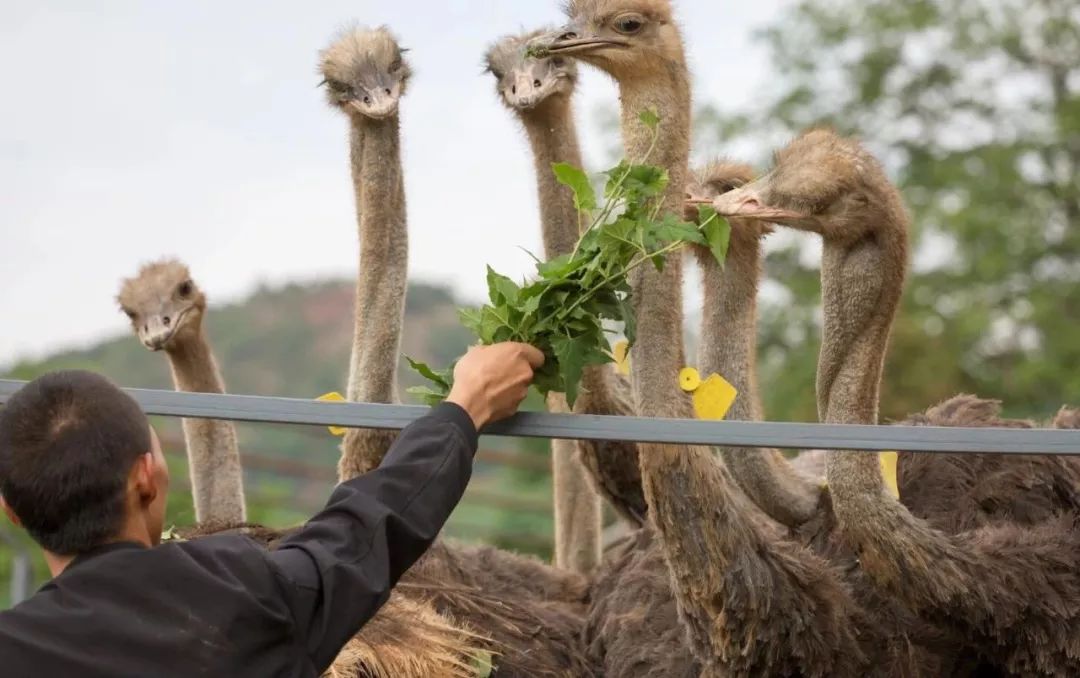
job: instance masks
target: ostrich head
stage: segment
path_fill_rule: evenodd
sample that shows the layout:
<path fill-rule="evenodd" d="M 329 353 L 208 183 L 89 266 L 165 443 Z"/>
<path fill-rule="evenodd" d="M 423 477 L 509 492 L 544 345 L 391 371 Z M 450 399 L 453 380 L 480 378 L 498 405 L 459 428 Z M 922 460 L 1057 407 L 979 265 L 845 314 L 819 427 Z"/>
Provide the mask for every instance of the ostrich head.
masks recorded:
<path fill-rule="evenodd" d="M 774 168 L 758 180 L 717 197 L 712 204 L 721 215 L 768 221 L 805 230 L 859 232 L 861 225 L 872 222 L 896 221 L 899 198 L 876 159 L 854 140 L 846 139 L 827 129 L 813 129 L 801 135 L 775 154 Z"/>
<path fill-rule="evenodd" d="M 546 58 L 533 58 L 525 54 L 532 40 L 550 33 L 544 29 L 523 35 L 503 37 L 490 47 L 485 56 L 486 70 L 495 77 L 497 92 L 504 104 L 512 110 L 527 111 L 535 108 L 550 97 L 557 96 L 568 97 L 572 95 L 577 77 L 576 64 L 565 57 L 556 55 Z"/>
<path fill-rule="evenodd" d="M 569 23 L 543 40 L 542 44 L 548 55 L 572 55 L 605 71 L 617 78 L 651 74 L 673 62 L 683 63 L 682 43 L 675 25 L 670 0 L 569 0 L 566 6 Z"/>
<path fill-rule="evenodd" d="M 687 220 L 696 221 L 698 217 L 698 205 L 711 203 L 720 196 L 748 184 L 753 180 L 754 172 L 750 165 L 723 160 L 717 160 L 706 164 L 692 171 L 687 184 L 687 200 L 684 216 Z M 732 240 L 748 236 L 758 238 L 773 231 L 765 221 L 753 220 L 735 223 L 731 235 Z"/>
<path fill-rule="evenodd" d="M 355 27 L 345 31 L 329 46 L 320 53 L 320 71 L 323 77 L 329 103 L 350 114 L 357 114 L 373 119 L 383 119 L 397 114 L 400 97 L 404 94 L 412 71 L 403 57 L 404 51 L 386 27 L 371 28 Z"/>
<path fill-rule="evenodd" d="M 178 261 L 171 258 L 141 266 L 136 276 L 124 280 L 117 298 L 120 307 L 129 318 L 137 336 L 146 348 L 155 351 L 168 348 L 184 338 L 199 334 L 206 305 L 206 297 L 192 281 L 188 268 Z"/>

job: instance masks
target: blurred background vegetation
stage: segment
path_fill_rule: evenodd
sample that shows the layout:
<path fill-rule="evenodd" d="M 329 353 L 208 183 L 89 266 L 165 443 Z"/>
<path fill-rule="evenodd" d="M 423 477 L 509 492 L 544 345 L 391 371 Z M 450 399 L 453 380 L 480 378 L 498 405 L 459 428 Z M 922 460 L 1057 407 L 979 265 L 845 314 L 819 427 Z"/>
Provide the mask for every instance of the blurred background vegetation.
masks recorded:
<path fill-rule="evenodd" d="M 865 140 L 901 188 L 914 220 L 912 270 L 893 334 L 882 398 L 882 418 L 895 420 L 961 391 L 1002 399 L 1008 415 L 1047 418 L 1064 402 L 1080 402 L 1080 5 L 1073 0 L 869 0 L 806 0 L 794 4 L 760 35 L 770 50 L 774 70 L 746 111 L 703 102 L 697 114 L 697 158 L 751 149 L 745 159 L 766 170 L 769 158 L 754 150 L 776 148 L 804 127 L 824 123 Z M 347 280 L 260 290 L 245 302 L 213 309 L 207 324 L 231 392 L 307 397 L 342 389 L 351 331 L 352 285 Z M 812 238 L 781 233 L 771 237 L 760 325 L 761 384 L 769 420 L 815 421 L 813 382 L 819 336 L 818 244 Z M 550 488 L 545 441 L 486 439 L 473 486 L 447 529 L 452 534 L 547 556 L 551 546 Z M 240 425 L 251 519 L 273 525 L 295 524 L 321 505 L 332 485 L 338 442 L 322 428 Z M 50 369 L 76 367 L 98 370 L 127 386 L 171 388 L 165 359 L 144 350 L 125 334 L 94 348 L 0 369 L 5 377 L 29 379 Z M 414 283 L 409 292 L 403 352 L 442 366 L 461 352 L 469 338 L 457 322 L 451 290 Z M 180 526 L 193 518 L 177 421 L 158 421 L 168 445 L 175 486 L 167 520 Z M 8 580 L 11 550 L 0 546 L 0 583 Z M 738 64 L 708 64 L 708 78 L 718 78 Z M 35 559 L 36 582 L 47 575 Z M 402 384 L 416 383 L 403 369 Z"/>

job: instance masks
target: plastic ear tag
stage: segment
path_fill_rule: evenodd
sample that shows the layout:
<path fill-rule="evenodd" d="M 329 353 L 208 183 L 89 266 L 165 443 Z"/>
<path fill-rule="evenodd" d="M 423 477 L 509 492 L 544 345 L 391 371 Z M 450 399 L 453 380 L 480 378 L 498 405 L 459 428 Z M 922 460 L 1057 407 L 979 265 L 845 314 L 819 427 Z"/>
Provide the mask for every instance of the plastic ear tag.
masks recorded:
<path fill-rule="evenodd" d="M 630 374 L 629 351 L 629 342 L 626 340 L 621 340 L 614 345 L 613 350 L 613 356 L 615 359 L 616 370 L 621 374 L 627 376 Z"/>
<path fill-rule="evenodd" d="M 737 395 L 737 390 L 721 376 L 715 373 L 702 380 L 699 372 L 695 368 L 687 367 L 680 370 L 679 379 L 680 388 L 686 392 L 691 393 L 695 416 L 703 420 L 723 420 L 734 401 Z"/>
<path fill-rule="evenodd" d="M 680 388 L 686 392 L 691 393 L 695 391 L 701 386 L 702 382 L 699 372 L 695 369 L 691 367 L 684 367 L 679 374 L 679 380 Z"/>
<path fill-rule="evenodd" d="M 693 395 L 693 402 L 695 413 L 700 420 L 723 420 L 736 398 L 737 390 L 719 374 L 711 374 L 696 390 Z"/>
<path fill-rule="evenodd" d="M 319 397 L 315 400 L 325 402 L 346 402 L 346 398 L 337 392 L 330 392 Z M 347 428 L 335 426 L 328 426 L 328 429 L 331 434 L 335 436 L 344 436 Z"/>
<path fill-rule="evenodd" d="M 883 479 L 886 486 L 895 499 L 899 499 L 899 493 L 897 477 L 897 472 L 898 452 L 894 451 L 882 451 L 878 456 Z"/>

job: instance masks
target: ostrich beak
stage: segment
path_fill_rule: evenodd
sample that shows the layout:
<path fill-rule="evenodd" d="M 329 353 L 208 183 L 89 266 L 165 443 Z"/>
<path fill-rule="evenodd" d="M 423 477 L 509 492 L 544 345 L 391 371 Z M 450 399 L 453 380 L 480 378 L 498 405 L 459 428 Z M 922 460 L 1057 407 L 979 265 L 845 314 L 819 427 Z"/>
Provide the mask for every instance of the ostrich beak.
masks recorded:
<path fill-rule="evenodd" d="M 546 56 L 553 53 L 570 54 L 581 54 L 599 50 L 605 48 L 624 48 L 630 46 L 630 42 L 625 40 L 609 38 L 602 38 L 594 34 L 587 34 L 575 25 L 571 24 L 534 41 L 536 46 L 532 51 L 538 56 Z"/>
<path fill-rule="evenodd" d="M 146 348 L 152 351 L 158 351 L 162 349 L 173 336 L 175 325 L 165 325 L 161 316 L 153 316 L 146 319 L 145 330 L 140 332 L 140 337 L 142 342 Z"/>
<path fill-rule="evenodd" d="M 384 90 L 373 89 L 365 95 L 370 100 L 366 102 L 358 99 L 349 100 L 348 105 L 360 114 L 372 119 L 379 120 L 390 117 L 398 112 L 399 97 L 392 91 L 388 95 Z"/>
<path fill-rule="evenodd" d="M 770 206 L 764 203 L 753 185 L 745 187 L 724 193 L 714 198 L 711 204 L 720 216 L 729 217 L 737 217 L 781 223 L 803 219 L 805 215 L 797 212 Z"/>

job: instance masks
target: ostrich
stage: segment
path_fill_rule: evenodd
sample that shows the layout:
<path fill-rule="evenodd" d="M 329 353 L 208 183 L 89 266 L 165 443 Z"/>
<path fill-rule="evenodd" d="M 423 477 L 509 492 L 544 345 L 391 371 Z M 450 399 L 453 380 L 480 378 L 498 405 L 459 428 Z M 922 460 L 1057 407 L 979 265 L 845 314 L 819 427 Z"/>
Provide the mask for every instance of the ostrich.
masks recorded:
<path fill-rule="evenodd" d="M 361 235 L 361 262 L 357 285 L 356 320 L 349 383 L 349 400 L 394 399 L 395 357 L 400 339 L 405 280 L 407 241 L 397 105 L 411 74 L 400 47 L 387 28 L 349 28 L 319 55 L 329 103 L 346 114 L 350 122 L 351 161 Z M 423 601 L 460 625 L 483 632 L 486 647 L 499 655 L 496 661 L 500 675 L 553 675 L 568 671 L 580 676 L 592 673 L 577 645 L 587 581 L 580 574 L 547 567 L 533 559 L 486 547 L 463 546 L 439 541 L 408 572 L 398 587 L 412 599 Z M 343 481 L 378 465 L 392 441 L 393 434 L 357 430 L 346 435 L 338 474 Z"/>
<path fill-rule="evenodd" d="M 578 236 L 578 218 L 570 191 L 556 182 L 550 164 L 561 161 L 580 168 L 581 164 L 571 100 L 577 76 L 576 64 L 562 57 L 537 60 L 524 55 L 529 42 L 542 34 L 541 30 L 522 35 L 502 38 L 489 49 L 486 56 L 487 70 L 495 76 L 497 91 L 504 104 L 518 117 L 527 133 L 534 157 L 543 236 L 546 256 L 552 258 L 572 251 Z M 570 459 L 575 442 L 553 441 L 553 469 L 556 503 L 556 564 L 563 566 L 570 561 L 579 572 L 593 569 L 600 558 L 600 508 L 585 485 L 585 470 L 601 495 L 606 498 L 620 516 L 635 527 L 642 524 L 646 511 L 635 444 L 630 443 L 577 441 L 577 459 Z M 627 384 L 606 366 L 586 368 L 577 410 L 593 414 L 624 415 L 632 413 Z M 548 400 L 551 411 L 565 411 L 565 401 L 560 395 Z"/>
<path fill-rule="evenodd" d="M 843 540 L 858 553 L 860 566 L 882 592 L 914 609 L 925 619 L 956 632 L 986 663 L 1014 674 L 1071 675 L 1080 670 L 1080 574 L 1075 567 L 1080 553 L 1080 513 L 1077 509 L 1077 460 L 1058 460 L 1021 470 L 1014 477 L 1045 487 L 1049 478 L 1030 475 L 1037 468 L 1056 476 L 1051 485 L 1066 494 L 1051 501 L 1065 510 L 1043 510 L 1044 520 L 1029 524 L 1009 518 L 952 534 L 923 519 L 885 493 L 875 457 L 861 452 L 830 451 L 826 468 L 833 509 Z M 818 375 L 818 405 L 823 420 L 835 423 L 876 423 L 883 355 L 901 291 L 906 264 L 908 219 L 899 197 L 876 160 L 857 143 L 820 128 L 803 134 L 777 154 L 776 167 L 762 179 L 719 197 L 713 203 L 721 214 L 760 219 L 821 234 L 824 242 L 822 273 L 824 328 Z M 946 457 L 955 477 L 967 469 L 970 479 L 986 460 Z M 955 410 L 972 409 L 962 398 L 949 406 Z M 987 416 L 997 412 L 978 404 Z M 953 527 L 965 528 L 965 521 L 954 521 Z M 1001 496 L 1002 503 L 1020 500 Z"/>
<path fill-rule="evenodd" d="M 640 467 L 650 519 L 671 578 L 680 616 L 694 654 L 703 662 L 705 675 L 749 675 L 802 673 L 808 675 L 854 674 L 871 665 L 874 646 L 883 644 L 832 566 L 795 544 L 778 540 L 709 449 L 694 446 L 649 444 L 640 446 Z M 572 23 L 546 42 L 550 55 L 571 55 L 601 68 L 617 80 L 622 104 L 622 131 L 626 154 L 632 159 L 641 159 L 652 144 L 652 133 L 639 117 L 642 110 L 655 109 L 661 121 L 651 162 L 668 170 L 669 182 L 664 199 L 667 208 L 681 213 L 686 185 L 690 126 L 690 87 L 682 41 L 667 0 L 574 0 L 568 7 Z M 647 266 L 637 270 L 632 281 L 638 340 L 634 348 L 633 385 L 636 410 L 644 416 L 689 417 L 690 407 L 675 378 L 685 361 L 682 341 L 681 262 L 671 258 L 661 272 Z M 732 416 L 750 419 L 751 412 L 743 399 L 738 399 Z"/>
<path fill-rule="evenodd" d="M 577 75 L 575 65 L 562 58 L 540 60 L 527 58 L 525 52 L 528 41 L 543 31 L 528 34 L 501 38 L 487 50 L 485 59 L 488 72 L 495 76 L 499 98 L 521 122 L 528 136 L 534 155 L 545 255 L 549 259 L 572 252 L 578 235 L 578 219 L 570 192 L 554 181 L 551 163 L 564 162 L 580 167 L 581 163 L 571 101 Z M 600 560 L 602 515 L 600 499 L 589 484 L 573 440 L 554 440 L 551 444 L 555 526 L 555 566 L 585 573 L 592 571 Z M 551 393 L 547 399 L 548 411 L 566 413 L 570 410 L 563 394 Z"/>
<path fill-rule="evenodd" d="M 390 403 L 397 400 L 396 376 L 407 281 L 408 236 L 400 143 L 398 104 L 407 87 L 412 72 L 399 46 L 387 28 L 354 28 L 344 31 L 319 57 L 329 103 L 347 114 L 350 124 L 350 157 L 359 232 L 360 249 L 355 302 L 354 337 L 350 361 L 347 396 L 350 401 Z M 349 429 L 344 436 L 338 479 L 343 481 L 377 467 L 395 437 L 392 432 L 372 429 Z"/>
<path fill-rule="evenodd" d="M 224 394 L 225 388 L 203 325 L 206 308 L 206 296 L 195 284 L 186 266 L 173 258 L 143 265 L 134 277 L 123 280 L 117 300 L 142 344 L 152 351 L 164 350 L 170 366 L 175 388 L 180 391 Z M 226 420 L 183 419 L 182 423 L 189 463 L 189 470 L 194 500 L 196 520 L 201 523 L 232 524 L 245 522 L 245 507 L 242 472 L 235 426 Z"/>

